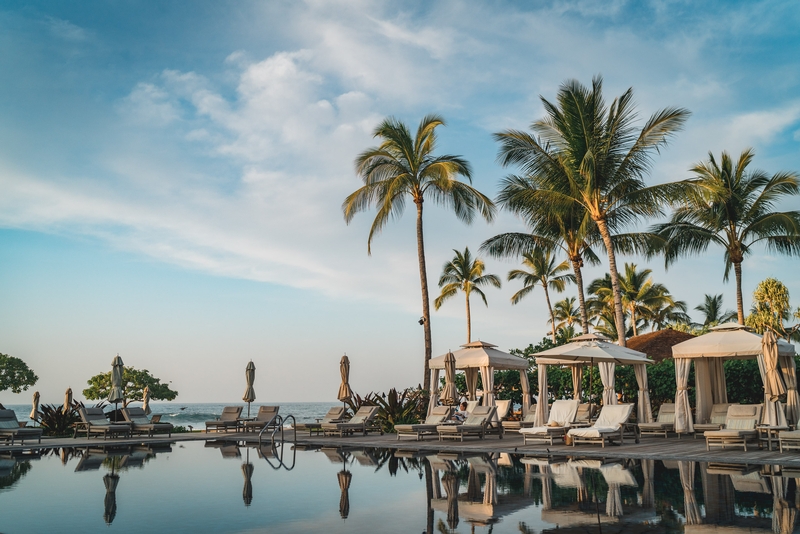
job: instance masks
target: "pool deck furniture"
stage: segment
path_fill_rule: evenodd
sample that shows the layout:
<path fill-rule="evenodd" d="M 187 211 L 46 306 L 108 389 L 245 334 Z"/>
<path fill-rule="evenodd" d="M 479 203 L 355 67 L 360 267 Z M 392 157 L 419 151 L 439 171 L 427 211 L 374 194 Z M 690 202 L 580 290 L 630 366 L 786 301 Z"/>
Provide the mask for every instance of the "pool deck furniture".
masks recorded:
<path fill-rule="evenodd" d="M 403 437 L 412 437 L 419 442 L 426 435 L 437 434 L 437 426 L 441 425 L 451 417 L 452 411 L 451 407 L 447 406 L 436 406 L 431 410 L 431 414 L 425 419 L 424 423 L 416 424 L 399 424 L 394 427 L 397 434 L 398 441 Z"/>
<path fill-rule="evenodd" d="M 344 412 L 345 414 L 345 408 L 341 406 L 336 406 L 329 409 L 327 413 L 315 423 L 299 423 L 295 425 L 295 431 L 308 431 L 310 436 L 314 433 L 322 433 L 322 423 L 332 423 L 343 422 Z"/>
<path fill-rule="evenodd" d="M 712 407 L 708 423 L 694 423 L 694 438 L 696 439 L 703 436 L 704 432 L 709 431 L 721 430 L 725 425 L 728 407 L 732 405 L 732 403 L 722 403 L 718 404 L 714 404 Z"/>
<path fill-rule="evenodd" d="M 219 419 L 205 422 L 206 430 L 207 433 L 213 429 L 217 432 L 224 430 L 226 433 L 229 429 L 233 429 L 237 433 L 239 429 L 239 420 L 243 406 L 225 406 Z"/>
<path fill-rule="evenodd" d="M 93 434 L 102 434 L 104 439 L 118 437 L 130 437 L 131 433 L 131 424 L 118 422 L 112 423 L 107 418 L 103 408 L 79 406 L 78 411 L 82 421 L 75 423 L 73 438 L 76 438 L 78 433 L 82 431 L 87 433 L 87 439 Z"/>
<path fill-rule="evenodd" d="M 786 430 L 778 433 L 779 447 L 780 452 L 791 450 L 800 450 L 800 430 Z"/>
<path fill-rule="evenodd" d="M 131 433 L 146 434 L 151 438 L 157 432 L 166 432 L 170 438 L 174 426 L 169 423 L 154 422 L 148 418 L 144 410 L 140 407 L 126 407 L 121 410 L 124 418 L 128 422 L 132 424 Z"/>
<path fill-rule="evenodd" d="M 728 407 L 724 429 L 704 432 L 707 451 L 712 447 L 726 448 L 730 446 L 741 447 L 746 451 L 748 441 L 758 441 L 759 436 L 757 427 L 761 419 L 763 405 L 745 405 L 733 404 Z"/>
<path fill-rule="evenodd" d="M 464 436 L 469 435 L 478 435 L 480 439 L 483 439 L 490 421 L 495 414 L 496 408 L 488 406 L 476 406 L 463 424 L 455 424 L 441 425 L 436 428 L 440 442 L 444 439 L 456 439 L 463 441 Z"/>
<path fill-rule="evenodd" d="M 323 434 L 327 436 L 338 434 L 339 437 L 350 436 L 356 433 L 361 433 L 366 436 L 371 431 L 380 431 L 371 425 L 378 411 L 378 406 L 362 406 L 354 415 L 351 419 L 346 422 L 326 423 L 321 424 Z"/>
<path fill-rule="evenodd" d="M 557 400 L 552 404 L 548 421 L 546 425 L 537 427 L 523 428 L 518 431 L 523 437 L 523 444 L 534 443 L 548 443 L 553 446 L 555 440 L 557 439 L 563 442 L 568 429 L 570 425 L 574 420 L 579 406 L 579 401 L 575 400 Z"/>
<path fill-rule="evenodd" d="M 591 422 L 593 417 L 597 412 L 596 408 L 593 404 L 587 403 L 581 403 L 578 408 L 575 419 L 575 423 L 584 426 L 591 426 Z"/>
<path fill-rule="evenodd" d="M 37 439 L 41 444 L 41 437 L 43 432 L 41 428 L 29 428 L 21 425 L 17 419 L 15 412 L 11 410 L 4 409 L 0 411 L 0 439 L 10 440 L 12 446 L 17 438 L 22 444 L 27 439 Z"/>
<path fill-rule="evenodd" d="M 523 428 L 529 428 L 534 426 L 536 417 L 535 410 L 535 405 L 529 414 L 525 416 L 520 420 L 508 421 L 510 420 L 501 421 L 501 424 L 505 432 L 519 432 Z"/>
<path fill-rule="evenodd" d="M 655 422 L 647 423 L 638 423 L 638 427 L 641 435 L 653 435 L 658 436 L 662 435 L 667 438 L 669 432 L 674 432 L 675 410 L 675 403 L 663 403 L 659 409 L 658 415 Z"/>
<path fill-rule="evenodd" d="M 607 405 L 603 406 L 594 425 L 584 428 L 572 428 L 568 431 L 567 435 L 571 438 L 573 447 L 580 443 L 600 443 L 604 449 L 606 442 L 612 443 L 618 437 L 620 444 L 624 444 L 624 435 L 626 431 L 626 424 L 632 413 L 633 404 L 619 404 L 617 405 Z"/>
<path fill-rule="evenodd" d="M 505 430 L 502 424 L 509 416 L 511 412 L 512 402 L 511 400 L 495 400 L 495 413 L 488 421 L 485 435 L 494 434 L 498 434 L 499 438 L 503 440 L 504 430 Z"/>
<path fill-rule="evenodd" d="M 243 431 L 260 431 L 265 428 L 270 429 L 276 428 L 280 422 L 278 416 L 280 406 L 260 406 L 258 411 L 255 417 L 251 419 L 240 419 L 240 425 Z"/>

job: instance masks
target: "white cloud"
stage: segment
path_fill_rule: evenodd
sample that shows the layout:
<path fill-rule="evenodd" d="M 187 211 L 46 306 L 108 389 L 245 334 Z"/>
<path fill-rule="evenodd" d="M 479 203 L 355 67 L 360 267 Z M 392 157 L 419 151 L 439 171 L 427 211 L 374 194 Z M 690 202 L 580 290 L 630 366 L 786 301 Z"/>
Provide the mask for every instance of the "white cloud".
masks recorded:
<path fill-rule="evenodd" d="M 51 17 L 47 17 L 46 22 L 51 33 L 56 37 L 67 41 L 76 42 L 86 41 L 88 38 L 88 34 L 86 30 L 76 25 L 69 21 Z"/>

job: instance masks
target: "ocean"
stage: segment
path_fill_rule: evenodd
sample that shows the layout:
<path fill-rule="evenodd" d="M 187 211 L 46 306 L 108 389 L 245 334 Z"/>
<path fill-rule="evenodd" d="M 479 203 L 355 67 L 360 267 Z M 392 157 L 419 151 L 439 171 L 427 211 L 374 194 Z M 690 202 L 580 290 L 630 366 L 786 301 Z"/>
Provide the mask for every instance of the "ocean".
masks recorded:
<path fill-rule="evenodd" d="M 204 429 L 206 421 L 213 420 L 221 414 L 224 406 L 231 405 L 243 405 L 243 416 L 247 415 L 247 404 L 242 402 L 236 403 L 191 403 L 169 402 L 151 402 L 152 414 L 162 414 L 162 421 L 186 427 L 191 426 L 197 429 Z M 336 401 L 324 403 L 305 402 L 267 403 L 271 405 L 276 404 L 280 406 L 280 415 L 285 417 L 290 414 L 294 416 L 298 423 L 307 422 L 313 422 L 318 418 L 323 416 L 332 406 L 339 405 Z M 6 408 L 14 410 L 20 422 L 30 421 L 29 416 L 31 409 L 31 404 L 24 405 L 6 405 Z M 258 407 L 263 403 L 253 402 L 249 413 L 254 416 L 258 411 Z M 141 406 L 141 403 L 132 403 L 133 406 Z M 86 405 L 90 406 L 94 403 L 89 401 Z"/>

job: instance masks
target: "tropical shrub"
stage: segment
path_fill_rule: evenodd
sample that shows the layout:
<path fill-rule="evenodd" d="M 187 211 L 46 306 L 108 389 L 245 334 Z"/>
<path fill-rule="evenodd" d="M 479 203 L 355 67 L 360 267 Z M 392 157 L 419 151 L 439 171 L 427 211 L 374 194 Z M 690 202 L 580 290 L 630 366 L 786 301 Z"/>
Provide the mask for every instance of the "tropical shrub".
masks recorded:
<path fill-rule="evenodd" d="M 395 424 L 415 424 L 425 418 L 428 405 L 428 392 L 420 388 L 409 388 L 399 393 L 393 387 L 389 392 L 373 396 L 375 403 L 379 408 L 376 419 L 384 432 L 394 432 Z"/>
<path fill-rule="evenodd" d="M 32 386 L 38 381 L 38 377 L 27 365 L 24 361 L 18 358 L 4 354 L 0 354 L 0 391 L 10 390 L 14 393 L 20 393 Z"/>
<path fill-rule="evenodd" d="M 64 414 L 63 405 L 46 404 L 40 405 L 40 424 L 44 435 L 53 436 L 65 436 L 73 432 L 72 425 L 80 420 L 78 412 L 79 403 L 74 403 Z"/>
<path fill-rule="evenodd" d="M 178 392 L 169 388 L 168 384 L 155 377 L 146 369 L 140 370 L 126 365 L 123 370 L 123 390 L 125 399 L 124 406 L 131 402 L 143 400 L 143 391 L 145 387 L 149 388 L 150 400 L 162 400 L 171 401 L 177 397 Z M 92 376 L 86 383 L 90 386 L 82 391 L 85 398 L 91 400 L 107 399 L 111 389 L 111 371 Z"/>

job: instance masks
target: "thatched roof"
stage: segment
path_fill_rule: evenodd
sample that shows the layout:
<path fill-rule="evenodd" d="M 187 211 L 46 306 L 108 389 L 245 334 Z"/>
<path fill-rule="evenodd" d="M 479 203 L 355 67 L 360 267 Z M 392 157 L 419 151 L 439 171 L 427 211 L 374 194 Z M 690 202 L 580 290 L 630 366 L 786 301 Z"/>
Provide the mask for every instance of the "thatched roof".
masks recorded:
<path fill-rule="evenodd" d="M 633 337 L 627 340 L 626 344 L 627 348 L 639 351 L 644 353 L 655 362 L 659 362 L 664 359 L 672 357 L 672 347 L 677 344 L 696 337 L 691 334 L 674 330 L 670 328 Z"/>

